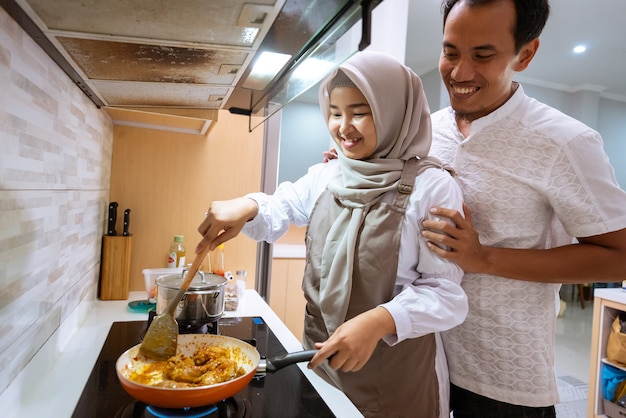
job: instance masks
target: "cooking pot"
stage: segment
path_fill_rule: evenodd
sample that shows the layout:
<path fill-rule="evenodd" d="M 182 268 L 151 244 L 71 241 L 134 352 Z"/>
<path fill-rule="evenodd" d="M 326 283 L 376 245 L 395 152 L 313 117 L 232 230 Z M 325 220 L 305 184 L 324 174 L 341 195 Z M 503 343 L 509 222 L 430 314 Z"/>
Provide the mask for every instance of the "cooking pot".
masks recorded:
<path fill-rule="evenodd" d="M 256 374 L 262 374 L 275 371 L 290 364 L 310 360 L 317 350 L 300 351 L 269 359 L 261 359 L 257 350 L 249 344 L 241 340 L 226 336 L 207 334 L 183 334 L 178 337 L 177 353 L 192 356 L 197 348 L 209 345 L 217 345 L 229 348 L 234 358 L 245 371 L 244 375 L 229 381 L 197 387 L 169 388 L 141 384 L 128 379 L 132 372 L 145 369 L 146 364 L 156 361 L 139 354 L 140 344 L 130 348 L 120 356 L 116 362 L 116 372 L 122 386 L 130 396 L 149 405 L 165 408 L 179 408 L 196 407 L 210 405 L 232 396 L 245 388 Z"/>
<path fill-rule="evenodd" d="M 224 287 L 227 281 L 224 277 L 213 274 L 198 272 L 192 281 L 188 289 L 176 308 L 174 314 L 179 326 L 200 326 L 218 320 L 224 313 Z M 156 313 L 160 314 L 164 312 L 170 300 L 176 297 L 187 271 L 186 269 L 180 274 L 172 274 L 160 276 L 156 280 L 158 291 L 157 296 Z"/>

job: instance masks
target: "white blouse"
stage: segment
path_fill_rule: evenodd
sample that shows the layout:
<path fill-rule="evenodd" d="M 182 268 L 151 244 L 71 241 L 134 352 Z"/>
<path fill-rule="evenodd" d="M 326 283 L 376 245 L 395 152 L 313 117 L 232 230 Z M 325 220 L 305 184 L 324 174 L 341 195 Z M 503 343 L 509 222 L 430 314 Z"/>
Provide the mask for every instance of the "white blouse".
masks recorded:
<path fill-rule="evenodd" d="M 390 346 L 406 339 L 447 330 L 459 324 L 465 319 L 468 309 L 467 298 L 460 284 L 464 273 L 456 264 L 443 260 L 430 251 L 420 233 L 420 221 L 429 215 L 428 210 L 435 206 L 457 209 L 462 213 L 462 193 L 454 180 L 445 170 L 429 169 L 415 178 L 414 190 L 409 199 L 402 232 L 395 295 L 391 301 L 380 305 L 389 311 L 394 320 L 397 333 L 384 338 Z M 342 181 L 338 159 L 326 163 L 317 164 L 309 169 L 308 173 L 294 183 L 288 182 L 281 183 L 274 194 L 254 193 L 247 195 L 259 204 L 259 213 L 254 219 L 246 224 L 243 230 L 244 234 L 258 241 L 274 242 L 286 233 L 291 222 L 297 226 L 306 226 L 315 203 L 329 183 Z M 382 199 L 390 202 L 393 198 L 393 193 L 387 193 Z"/>

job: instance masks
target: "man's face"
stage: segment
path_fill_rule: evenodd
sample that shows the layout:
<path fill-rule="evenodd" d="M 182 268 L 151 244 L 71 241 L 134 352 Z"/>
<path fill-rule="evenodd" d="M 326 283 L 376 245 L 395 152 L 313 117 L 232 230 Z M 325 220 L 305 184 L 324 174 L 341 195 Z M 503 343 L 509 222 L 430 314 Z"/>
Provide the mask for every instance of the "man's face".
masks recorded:
<path fill-rule="evenodd" d="M 530 43 L 523 47 L 518 55 L 515 51 L 513 31 L 515 24 L 516 14 L 513 0 L 503 0 L 479 6 L 469 6 L 462 0 L 451 9 L 444 28 L 442 53 L 440 57 L 439 68 L 442 79 L 448 91 L 451 105 L 458 117 L 472 121 L 490 113 L 506 102 L 512 93 L 512 79 L 515 72 L 525 69 L 533 55 L 525 62 L 528 47 L 538 46 Z"/>

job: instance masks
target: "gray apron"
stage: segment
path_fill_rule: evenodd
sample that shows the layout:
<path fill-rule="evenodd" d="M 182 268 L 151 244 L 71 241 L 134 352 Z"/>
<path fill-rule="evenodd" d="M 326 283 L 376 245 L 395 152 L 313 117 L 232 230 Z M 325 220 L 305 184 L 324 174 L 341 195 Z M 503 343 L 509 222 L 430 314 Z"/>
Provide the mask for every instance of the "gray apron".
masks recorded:
<path fill-rule="evenodd" d="M 365 366 L 357 372 L 343 372 L 334 370 L 325 362 L 315 370 L 326 380 L 343 391 L 366 417 L 418 417 L 423 418 L 438 417 L 439 405 L 438 385 L 435 369 L 435 337 L 433 333 L 419 338 L 405 340 L 391 347 L 381 340 Z M 423 163 L 414 158 L 406 163 L 392 203 L 379 202 L 373 205 L 365 218 L 356 251 L 349 303 L 346 318 L 334 318 L 341 323 L 392 299 L 397 274 L 400 240 L 406 205 L 411 194 L 416 176 Z M 327 340 L 329 335 L 320 310 L 320 284 L 321 258 L 327 234 L 332 224 L 344 207 L 326 190 L 317 201 L 311 215 L 306 234 L 307 259 L 303 282 L 303 289 L 307 303 L 305 317 L 303 346 L 313 349 L 314 343 Z"/>

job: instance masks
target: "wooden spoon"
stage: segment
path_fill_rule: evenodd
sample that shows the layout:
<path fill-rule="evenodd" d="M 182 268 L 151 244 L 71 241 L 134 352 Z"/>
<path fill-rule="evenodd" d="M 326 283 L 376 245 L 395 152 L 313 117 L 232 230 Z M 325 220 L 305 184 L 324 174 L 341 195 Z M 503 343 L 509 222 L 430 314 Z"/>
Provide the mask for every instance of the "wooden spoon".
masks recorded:
<path fill-rule="evenodd" d="M 179 329 L 178 324 L 174 316 L 176 307 L 184 295 L 193 279 L 197 273 L 202 262 L 209 250 L 210 246 L 208 244 L 201 253 L 197 254 L 181 285 L 179 290 L 175 297 L 171 299 L 164 312 L 154 318 L 149 327 L 139 349 L 140 353 L 148 357 L 160 360 L 166 360 L 176 354 Z"/>

